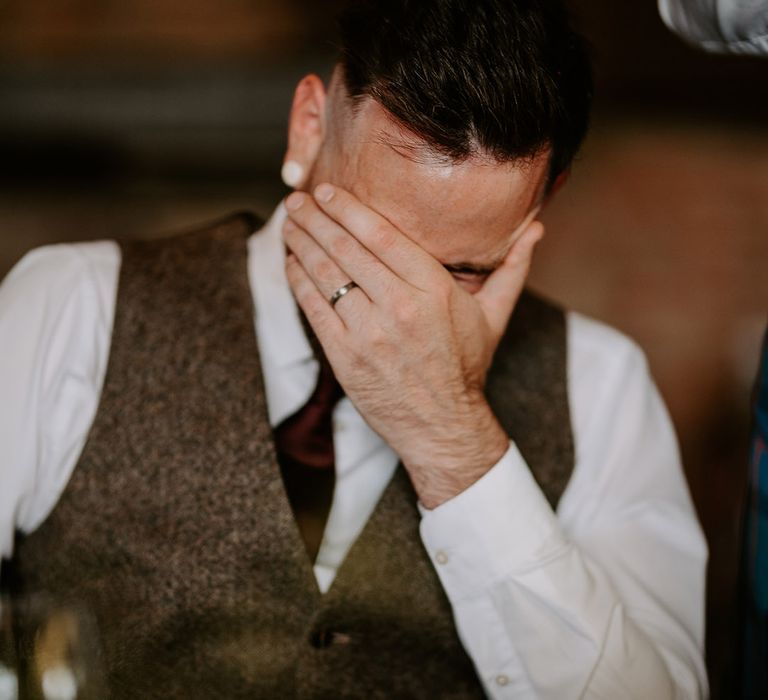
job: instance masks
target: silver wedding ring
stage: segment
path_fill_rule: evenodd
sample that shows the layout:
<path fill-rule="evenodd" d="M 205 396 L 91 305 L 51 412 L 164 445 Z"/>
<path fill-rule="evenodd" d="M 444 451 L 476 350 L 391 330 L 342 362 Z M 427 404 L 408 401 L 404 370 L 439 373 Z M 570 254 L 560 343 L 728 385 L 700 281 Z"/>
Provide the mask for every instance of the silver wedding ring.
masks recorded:
<path fill-rule="evenodd" d="M 332 295 L 329 300 L 331 307 L 334 307 L 337 302 L 350 291 L 358 286 L 354 281 L 350 281 L 350 282 L 337 289 Z"/>

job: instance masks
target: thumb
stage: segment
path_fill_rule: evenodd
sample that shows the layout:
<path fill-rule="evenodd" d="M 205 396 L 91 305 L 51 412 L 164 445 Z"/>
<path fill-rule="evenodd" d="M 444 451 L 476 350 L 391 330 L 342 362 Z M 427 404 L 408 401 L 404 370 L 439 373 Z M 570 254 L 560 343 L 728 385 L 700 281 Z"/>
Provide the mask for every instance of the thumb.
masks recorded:
<path fill-rule="evenodd" d="M 524 286 L 529 271 L 534 249 L 544 234 L 544 225 L 538 221 L 533 221 L 527 227 L 512 247 L 501 266 L 490 275 L 481 289 L 474 297 L 482 308 L 491 329 L 496 336 L 500 337 L 504 331 Z"/>

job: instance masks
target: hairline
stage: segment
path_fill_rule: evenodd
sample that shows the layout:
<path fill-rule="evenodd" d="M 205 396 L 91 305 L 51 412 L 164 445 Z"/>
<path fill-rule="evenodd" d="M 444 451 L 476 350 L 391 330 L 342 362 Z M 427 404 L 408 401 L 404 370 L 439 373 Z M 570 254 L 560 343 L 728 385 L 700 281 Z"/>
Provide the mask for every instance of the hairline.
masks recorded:
<path fill-rule="evenodd" d="M 333 67 L 329 83 L 331 95 L 338 94 L 341 99 L 344 109 L 349 111 L 353 119 L 357 117 L 363 103 L 373 101 L 383 110 L 391 123 L 402 137 L 400 141 L 389 138 L 381 132 L 376 138 L 379 143 L 391 149 L 401 156 L 417 164 L 430 164 L 440 166 L 458 165 L 473 160 L 490 165 L 510 164 L 525 169 L 531 167 L 534 161 L 544 152 L 548 151 L 547 172 L 544 185 L 537 197 L 537 202 L 541 202 L 551 190 L 557 175 L 552 173 L 552 164 L 554 149 L 551 141 L 546 141 L 530 153 L 500 158 L 496 155 L 482 149 L 474 137 L 472 149 L 465 155 L 456 156 L 441 149 L 439 144 L 431 142 L 416 132 L 407 124 L 394 114 L 371 93 L 365 92 L 359 95 L 349 95 L 343 59 L 338 59 Z"/>

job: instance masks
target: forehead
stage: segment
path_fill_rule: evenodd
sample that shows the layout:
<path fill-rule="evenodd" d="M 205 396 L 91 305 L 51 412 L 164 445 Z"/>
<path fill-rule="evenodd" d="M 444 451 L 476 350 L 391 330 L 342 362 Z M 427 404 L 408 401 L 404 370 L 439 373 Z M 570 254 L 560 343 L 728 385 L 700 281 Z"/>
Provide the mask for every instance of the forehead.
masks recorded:
<path fill-rule="evenodd" d="M 346 120 L 348 127 L 343 137 L 344 162 L 342 183 L 357 196 L 444 263 L 474 262 L 481 263 L 503 255 L 509 247 L 512 235 L 541 197 L 548 167 L 548 151 L 526 160 L 502 163 L 481 155 L 455 163 L 437 154 L 416 137 L 399 126 L 379 104 L 369 99 L 362 103 L 355 117 Z"/>

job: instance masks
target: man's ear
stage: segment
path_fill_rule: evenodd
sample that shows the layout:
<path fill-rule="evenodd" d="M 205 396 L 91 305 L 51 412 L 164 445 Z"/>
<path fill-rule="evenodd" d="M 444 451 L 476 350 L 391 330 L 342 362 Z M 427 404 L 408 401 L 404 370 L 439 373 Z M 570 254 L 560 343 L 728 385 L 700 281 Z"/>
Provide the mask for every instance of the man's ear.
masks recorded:
<path fill-rule="evenodd" d="M 296 189 L 303 187 L 318 155 L 326 133 L 326 124 L 325 109 L 327 96 L 326 89 L 321 79 L 317 75 L 311 74 L 304 77 L 298 84 L 295 91 L 289 119 L 288 142 L 282 173 L 286 185 Z"/>
<path fill-rule="evenodd" d="M 563 188 L 570 176 L 570 168 L 560 173 L 555 180 L 545 197 L 543 204 L 545 205 L 549 203 L 556 194 L 559 191 Z"/>

